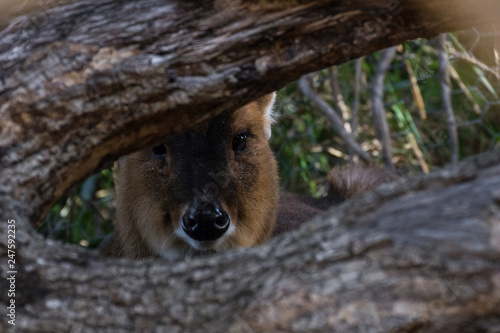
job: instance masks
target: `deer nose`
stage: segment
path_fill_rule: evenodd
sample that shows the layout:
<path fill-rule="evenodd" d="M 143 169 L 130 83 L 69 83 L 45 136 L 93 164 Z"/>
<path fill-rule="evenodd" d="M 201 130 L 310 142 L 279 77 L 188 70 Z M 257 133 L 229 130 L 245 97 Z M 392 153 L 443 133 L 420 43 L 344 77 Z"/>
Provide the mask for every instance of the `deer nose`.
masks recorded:
<path fill-rule="evenodd" d="M 228 230 L 230 222 L 229 216 L 222 208 L 215 204 L 211 203 L 201 203 L 198 208 L 190 209 L 183 215 L 181 225 L 186 234 L 193 239 L 199 241 L 212 241 L 219 238 Z"/>

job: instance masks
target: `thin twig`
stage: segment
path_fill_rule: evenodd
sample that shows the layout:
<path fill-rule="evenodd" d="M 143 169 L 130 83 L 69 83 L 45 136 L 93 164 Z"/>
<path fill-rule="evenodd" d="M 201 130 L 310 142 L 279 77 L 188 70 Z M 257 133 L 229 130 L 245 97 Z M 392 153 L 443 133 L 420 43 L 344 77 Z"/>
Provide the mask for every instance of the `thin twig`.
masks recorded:
<path fill-rule="evenodd" d="M 375 126 L 378 138 L 382 145 L 382 154 L 385 166 L 390 170 L 394 170 L 394 166 L 392 160 L 392 150 L 389 126 L 387 123 L 383 102 L 383 97 L 384 79 L 389 66 L 394 58 L 396 51 L 396 47 L 391 47 L 380 51 L 380 59 L 378 62 L 376 67 L 372 85 L 372 108 Z"/>
<path fill-rule="evenodd" d="M 362 64 L 363 58 L 358 58 L 355 62 L 355 79 L 354 94 L 354 98 L 353 105 L 351 111 L 351 130 L 353 134 L 355 134 L 357 125 L 357 116 L 360 106 L 360 97 Z"/>
<path fill-rule="evenodd" d="M 428 166 L 423 153 L 419 146 L 414 134 L 411 131 L 408 135 L 409 141 L 413 151 L 423 172 L 427 175 L 430 171 L 429 166 Z"/>
<path fill-rule="evenodd" d="M 458 161 L 458 138 L 456 122 L 451 100 L 451 91 L 449 67 L 448 56 L 446 49 L 446 34 L 441 34 L 436 38 L 437 44 L 438 58 L 440 77 L 443 106 L 447 119 L 448 130 L 450 139 L 451 159 L 451 163 L 455 165 Z"/>
<path fill-rule="evenodd" d="M 343 123 L 343 127 L 345 128 L 348 133 L 353 133 L 349 123 L 345 121 L 349 118 L 349 112 L 348 107 L 345 102 L 340 87 L 338 76 L 338 68 L 336 66 L 328 68 L 329 75 L 329 79 L 330 87 L 332 92 L 334 105 L 335 106 L 334 110 L 338 113 Z M 353 162 L 354 153 L 352 149 L 348 146 L 349 161 Z"/>
<path fill-rule="evenodd" d="M 352 135 L 346 131 L 342 120 L 338 114 L 324 101 L 316 94 L 311 86 L 310 82 L 311 78 L 311 74 L 308 74 L 301 77 L 299 81 L 299 87 L 305 96 L 311 100 L 322 113 L 324 113 L 327 118 L 333 127 L 338 133 L 340 137 L 344 140 L 347 146 L 359 156 L 361 160 L 368 164 L 372 163 L 370 155 L 361 148 L 356 142 Z"/>
<path fill-rule="evenodd" d="M 451 51 L 449 55 L 453 56 L 453 60 L 458 59 L 462 60 L 476 66 L 484 72 L 490 73 L 490 74 L 494 75 L 497 80 L 500 80 L 500 73 L 496 70 L 494 70 L 475 57 L 469 54 L 461 52 Z"/>
<path fill-rule="evenodd" d="M 338 108 L 338 109 L 343 120 L 348 119 L 349 112 L 340 89 L 340 86 L 338 78 L 338 70 L 336 66 L 328 68 L 330 87 L 334 98 L 334 102 Z M 347 130 L 347 128 L 349 127 L 345 126 Z M 350 123 L 349 126 L 350 128 Z"/>
<path fill-rule="evenodd" d="M 410 62 L 408 59 L 405 59 L 405 64 L 407 71 L 409 75 L 412 91 L 413 97 L 419 111 L 420 117 L 423 120 L 427 118 L 424 101 L 419 87 L 418 82 Z"/>
<path fill-rule="evenodd" d="M 500 39 L 498 38 L 494 38 L 493 44 L 493 48 L 494 56 L 496 67 L 496 72 L 498 73 L 500 70 Z M 495 32 L 497 33 L 497 37 L 499 32 L 498 28 L 499 29 L 497 25 L 495 25 Z"/>
<path fill-rule="evenodd" d="M 481 109 L 480 107 L 475 100 L 471 93 L 469 89 L 464 83 L 461 79 L 459 75 L 450 62 L 449 67 L 449 71 L 451 76 L 455 81 L 468 99 L 471 101 L 474 110 L 479 116 L 481 113 Z"/>

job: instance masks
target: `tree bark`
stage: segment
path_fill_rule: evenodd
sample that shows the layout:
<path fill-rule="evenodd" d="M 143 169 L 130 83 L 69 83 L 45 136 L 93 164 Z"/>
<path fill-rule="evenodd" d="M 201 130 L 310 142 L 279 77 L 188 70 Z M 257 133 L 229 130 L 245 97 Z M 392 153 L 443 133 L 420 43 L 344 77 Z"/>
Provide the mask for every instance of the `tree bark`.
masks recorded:
<path fill-rule="evenodd" d="M 432 37 L 442 32 L 496 22 L 500 8 L 498 0 L 483 0 L 480 5 L 467 0 L 365 1 L 233 1 L 106 0 L 100 1 L 81 0 L 33 12 L 8 23 L 10 12 L 0 16 L 0 91 L 0 242 L 2 277 L 0 284 L 7 291 L 8 221 L 16 220 L 16 327 L 19 332 L 165 331 L 318 331 L 409 332 L 423 329 L 434 332 L 455 330 L 493 332 L 499 323 L 499 231 L 498 222 L 499 154 L 439 174 L 390 186 L 351 202 L 298 230 L 254 249 L 174 262 L 102 259 L 96 252 L 43 239 L 32 228 L 65 190 L 125 153 L 187 128 L 190 124 L 241 105 L 261 95 L 277 89 L 308 72 L 336 64 L 416 37 Z M 12 329 L 3 316 L 0 330 Z M 1 293 L 2 301 L 9 302 L 6 291 Z M 25 12 L 23 8 L 12 11 L 17 15 Z"/>
<path fill-rule="evenodd" d="M 416 37 L 431 37 L 445 31 L 496 22 L 500 6 L 498 0 L 485 0 L 479 5 L 466 0 L 372 1 L 273 1 L 267 7 L 263 1 L 186 1 L 140 0 L 132 2 L 79 0 L 19 18 L 0 33 L 0 115 L 1 121 L 0 162 L 3 173 L 0 194 L 24 203 L 32 221 L 38 221 L 65 190 L 120 155 L 148 144 L 162 136 L 180 132 L 190 124 L 227 109 L 235 108 L 263 94 L 279 88 L 303 74 L 342 62 Z M 48 4 L 52 7 L 57 0 L 49 0 Z M 258 10 L 259 3 L 266 8 Z M 12 209 L 0 206 L 5 211 Z"/>
<path fill-rule="evenodd" d="M 299 230 L 282 235 L 261 246 L 251 249 L 176 261 L 99 258 L 96 252 L 41 239 L 30 231 L 18 239 L 17 316 L 17 328 L 22 332 L 100 332 L 104 331 L 163 332 L 498 332 L 500 314 L 500 152 L 428 176 L 412 178 L 383 186 L 372 192 L 347 202 L 306 224 Z M 15 215 L 16 221 L 20 222 L 27 217 Z"/>

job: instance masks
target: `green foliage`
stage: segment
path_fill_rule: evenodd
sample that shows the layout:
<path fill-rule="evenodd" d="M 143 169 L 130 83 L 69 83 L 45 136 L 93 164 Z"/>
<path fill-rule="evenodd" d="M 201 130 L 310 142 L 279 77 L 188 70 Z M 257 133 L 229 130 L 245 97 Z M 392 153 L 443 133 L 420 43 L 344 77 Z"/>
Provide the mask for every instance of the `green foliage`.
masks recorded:
<path fill-rule="evenodd" d="M 280 119 L 273 129 L 273 133 L 270 143 L 272 148 L 276 155 L 280 165 L 280 174 L 283 187 L 292 188 L 297 192 L 308 193 L 314 195 L 323 190 L 322 185 L 318 183 L 318 177 L 327 173 L 333 164 L 338 163 L 339 158 L 326 152 L 325 148 L 335 145 L 335 141 L 339 141 L 331 127 L 308 101 L 304 100 L 295 82 L 278 92 L 278 100 L 277 107 Z"/>
<path fill-rule="evenodd" d="M 439 67 L 433 41 L 415 40 L 402 44 L 386 76 L 384 86 L 384 98 L 387 121 L 391 130 L 394 161 L 399 173 L 416 172 L 443 166 L 450 162 L 450 150 L 446 116 L 443 111 Z M 323 195 L 325 176 L 334 165 L 348 162 L 349 152 L 323 115 L 304 99 L 294 82 L 279 92 L 278 113 L 282 114 L 282 119 L 275 129 L 271 143 L 280 163 L 283 186 L 288 190 L 316 195 Z M 452 34 L 448 46 L 451 56 L 450 66 L 456 70 L 458 77 L 451 78 L 453 92 L 452 101 L 458 129 L 460 158 L 465 158 L 485 152 L 499 146 L 500 100 L 497 94 L 499 83 L 494 76 L 475 65 L 460 58 L 467 48 Z M 354 134 L 357 142 L 374 156 L 380 156 L 380 149 L 372 123 L 370 100 L 371 84 L 379 56 L 377 52 L 363 59 L 358 127 Z M 338 66 L 340 88 L 345 102 L 349 106 L 354 105 L 355 61 Z M 314 82 L 317 93 L 335 109 L 335 101 L 328 83 L 330 79 L 327 70 L 316 73 Z M 416 79 L 425 107 L 426 118 L 422 118 L 413 96 L 410 74 Z M 412 75 L 405 64 L 405 59 L 412 68 Z"/>
<path fill-rule="evenodd" d="M 91 248 L 97 247 L 113 230 L 112 221 L 114 216 L 113 193 L 114 184 L 112 174 L 110 170 L 105 170 L 100 173 L 93 175 L 61 197 L 56 204 L 49 212 L 47 216 L 40 225 L 37 230 L 44 235 L 48 237 L 57 239 Z"/>

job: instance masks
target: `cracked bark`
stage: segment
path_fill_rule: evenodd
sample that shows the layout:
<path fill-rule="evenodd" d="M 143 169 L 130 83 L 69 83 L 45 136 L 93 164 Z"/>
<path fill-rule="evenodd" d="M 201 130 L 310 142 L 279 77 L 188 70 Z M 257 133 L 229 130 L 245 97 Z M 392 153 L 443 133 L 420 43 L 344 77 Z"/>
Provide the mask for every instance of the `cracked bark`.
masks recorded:
<path fill-rule="evenodd" d="M 442 32 L 496 22 L 500 4 L 497 0 L 484 0 L 481 5 L 467 1 L 424 0 L 395 3 L 384 1 L 317 1 L 273 2 L 259 10 L 260 1 L 234 2 L 232 7 L 223 7 L 217 2 L 138 0 L 133 2 L 80 0 L 39 11 L 27 8 L 28 14 L 7 25 L 7 19 L 23 13 L 24 7 L 0 16 L 0 53 L 0 235 L 1 267 L 7 267 L 7 219 L 16 219 L 17 280 L 16 299 L 16 330 L 23 332 L 162 331 L 303 331 L 396 332 L 427 331 L 494 332 L 499 323 L 499 193 L 500 177 L 498 153 L 428 177 L 405 180 L 349 202 L 297 230 L 252 249 L 175 262 L 102 259 L 95 252 L 40 238 L 32 228 L 62 192 L 121 155 L 187 128 L 190 124 L 243 104 L 310 72 L 418 37 L 432 37 Z M 8 285 L 2 268 L 1 290 Z M 11 328 L 3 318 L 0 330 Z M 7 300 L 7 293 L 1 292 L 2 303 Z M 62 2 L 46 1 L 51 6 Z"/>
<path fill-rule="evenodd" d="M 261 246 L 251 249 L 177 261 L 139 260 L 100 258 L 96 252 L 44 240 L 30 232 L 18 240 L 22 271 L 18 275 L 18 326 L 24 332 L 102 332 L 105 328 L 113 331 L 218 332 L 294 332 L 496 332 L 500 320 L 500 156 L 499 152 L 475 161 L 460 164 L 455 168 L 382 186 L 375 191 L 344 203 L 322 216 L 317 217 L 297 231 L 284 234 Z M 15 216 L 19 224 L 23 217 Z"/>

